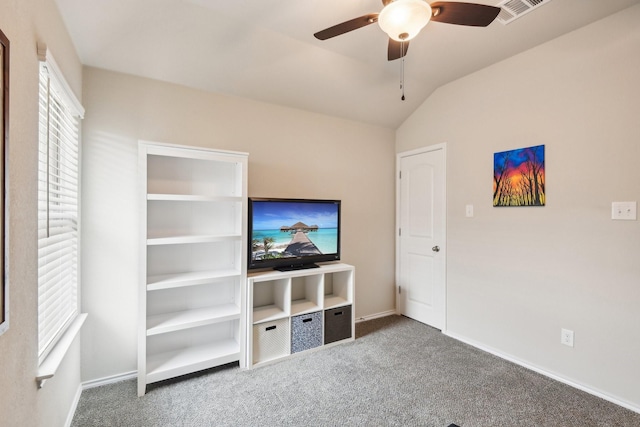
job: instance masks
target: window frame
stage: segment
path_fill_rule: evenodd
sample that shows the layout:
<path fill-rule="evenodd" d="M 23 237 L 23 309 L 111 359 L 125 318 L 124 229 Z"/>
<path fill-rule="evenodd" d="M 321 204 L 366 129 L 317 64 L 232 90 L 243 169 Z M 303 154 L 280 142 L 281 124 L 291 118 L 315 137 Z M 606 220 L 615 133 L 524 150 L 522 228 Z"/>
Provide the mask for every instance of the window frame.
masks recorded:
<path fill-rule="evenodd" d="M 81 121 L 84 116 L 84 110 L 65 80 L 57 64 L 44 44 L 38 43 L 39 75 L 38 202 L 38 353 L 39 367 L 37 379 L 40 386 L 54 374 L 85 319 L 86 315 L 80 313 L 80 258 L 81 212 L 80 208 L 81 196 Z M 56 252 L 56 258 L 60 258 L 57 247 L 50 244 L 57 239 L 62 242 L 63 249 L 70 252 L 70 268 L 72 280 L 69 284 L 62 284 L 62 288 L 72 293 L 60 293 L 67 301 L 66 306 L 67 310 L 63 316 L 53 317 L 56 321 L 55 329 L 44 334 L 42 325 L 43 295 L 41 291 L 42 281 L 41 263 L 48 251 Z M 52 222 L 67 225 L 66 231 L 49 234 L 50 206 L 65 206 Z M 48 182 L 51 177 L 60 184 L 70 182 L 70 187 L 59 187 L 52 192 Z M 52 148 L 58 150 L 52 163 L 48 151 Z M 46 159 L 40 149 L 44 143 L 47 147 Z M 45 271 L 54 264 L 44 260 Z M 61 175 L 69 170 L 73 172 L 71 178 Z M 65 159 L 70 157 L 73 163 L 69 169 Z M 62 197 L 53 201 L 48 198 L 51 194 Z M 76 151 L 67 151 L 70 140 Z M 58 303 L 48 293 L 50 302 Z M 43 227 L 41 216 L 44 212 L 45 218 Z M 57 133 L 50 132 L 53 124 Z M 46 178 L 46 182 L 41 182 L 41 177 Z M 55 167 L 52 173 L 51 164 Z M 44 230 L 46 237 L 41 235 Z"/>

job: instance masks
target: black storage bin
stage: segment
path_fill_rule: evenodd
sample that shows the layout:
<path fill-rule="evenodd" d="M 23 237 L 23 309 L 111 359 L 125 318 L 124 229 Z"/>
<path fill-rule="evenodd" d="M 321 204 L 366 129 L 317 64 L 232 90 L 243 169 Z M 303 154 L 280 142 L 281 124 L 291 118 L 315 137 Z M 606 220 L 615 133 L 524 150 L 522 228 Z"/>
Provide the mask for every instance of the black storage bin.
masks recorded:
<path fill-rule="evenodd" d="M 291 353 L 295 353 L 317 347 L 322 345 L 322 315 L 320 311 L 316 312 L 294 316 L 291 319 Z"/>
<path fill-rule="evenodd" d="M 324 344 L 328 344 L 334 342 L 346 339 L 352 337 L 352 315 L 351 313 L 352 309 L 351 304 L 347 306 L 325 310 L 324 314 L 325 320 L 325 331 Z"/>

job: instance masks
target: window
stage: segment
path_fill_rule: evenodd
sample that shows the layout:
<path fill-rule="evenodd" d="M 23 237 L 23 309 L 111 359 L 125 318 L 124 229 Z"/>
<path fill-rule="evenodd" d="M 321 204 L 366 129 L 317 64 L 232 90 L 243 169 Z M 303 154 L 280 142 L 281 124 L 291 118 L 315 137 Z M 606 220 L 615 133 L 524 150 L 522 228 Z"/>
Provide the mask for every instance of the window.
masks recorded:
<path fill-rule="evenodd" d="M 80 168 L 79 145 L 79 125 L 83 110 L 62 78 L 53 59 L 49 55 L 40 64 L 39 113 L 38 229 L 38 334 L 39 362 L 43 361 L 79 313 L 79 176 Z"/>

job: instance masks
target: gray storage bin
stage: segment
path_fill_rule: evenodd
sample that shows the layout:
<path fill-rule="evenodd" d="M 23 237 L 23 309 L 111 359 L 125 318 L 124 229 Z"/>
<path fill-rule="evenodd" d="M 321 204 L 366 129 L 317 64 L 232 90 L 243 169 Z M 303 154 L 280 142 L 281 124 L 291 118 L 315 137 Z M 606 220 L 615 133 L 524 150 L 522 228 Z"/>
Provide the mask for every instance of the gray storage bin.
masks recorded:
<path fill-rule="evenodd" d="M 291 353 L 295 353 L 317 347 L 322 345 L 322 316 L 320 311 L 316 312 L 293 316 L 291 319 Z"/>
<path fill-rule="evenodd" d="M 351 305 L 325 310 L 324 315 L 325 319 L 324 344 L 328 344 L 334 342 L 346 339 L 352 337 L 352 309 Z"/>

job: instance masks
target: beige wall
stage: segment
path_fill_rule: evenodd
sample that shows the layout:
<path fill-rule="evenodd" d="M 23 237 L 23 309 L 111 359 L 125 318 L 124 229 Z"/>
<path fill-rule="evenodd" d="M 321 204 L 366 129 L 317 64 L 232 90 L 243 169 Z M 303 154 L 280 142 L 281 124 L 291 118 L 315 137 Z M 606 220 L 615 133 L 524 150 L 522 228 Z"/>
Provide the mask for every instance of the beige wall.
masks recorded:
<path fill-rule="evenodd" d="M 266 197 L 333 198 L 342 200 L 342 260 L 356 266 L 356 317 L 394 310 L 394 134 L 393 130 L 247 100 L 206 93 L 178 86 L 92 68 L 84 68 L 84 87 L 86 115 L 83 126 L 83 309 L 91 314 L 83 330 L 82 375 L 84 381 L 103 378 L 136 370 L 136 342 L 138 283 L 138 208 L 137 139 L 249 152 L 249 195 Z"/>
<path fill-rule="evenodd" d="M 36 41 L 46 42 L 77 97 L 81 95 L 82 68 L 53 0 L 5 0 L 0 3 L 0 28 L 11 41 L 10 96 L 10 134 L 8 163 L 9 185 L 8 203 L 9 209 L 9 263 L 10 329 L 0 337 L 0 426 L 63 426 L 80 387 L 80 344 L 76 340 L 55 377 L 47 382 L 42 390 L 37 389 L 35 378 L 38 365 L 37 356 L 37 153 L 38 127 L 38 61 L 36 53 Z"/>
<path fill-rule="evenodd" d="M 636 308 L 640 307 L 640 222 L 614 222 L 609 219 L 612 200 L 640 200 L 640 171 L 636 164 L 640 154 L 640 123 L 637 119 L 640 63 L 640 7 L 633 8 L 441 88 L 396 132 L 397 152 L 442 142 L 448 142 L 448 332 L 640 408 L 639 370 L 640 332 Z M 83 330 L 82 379 L 88 381 L 135 370 L 137 306 L 137 139 L 146 139 L 250 152 L 249 194 L 255 196 L 342 198 L 344 202 L 343 260 L 357 266 L 356 311 L 358 318 L 394 309 L 394 136 L 391 130 L 260 103 L 199 92 L 173 85 L 87 68 L 84 77 L 86 119 L 83 125 L 83 311 L 91 313 Z M 7 0 L 0 3 L 0 27 L 11 41 L 11 103 L 9 173 L 9 237 L 10 329 L 0 337 L 0 405 L 0 426 L 58 426 L 64 423 L 80 385 L 80 343 L 76 341 L 56 376 L 40 390 L 36 389 L 37 349 L 36 201 L 37 133 L 37 74 L 36 41 L 46 41 L 75 93 L 80 97 L 84 73 L 52 0 Z M 490 206 L 492 152 L 544 143 L 547 149 L 548 205 L 543 208 L 498 209 Z M 561 327 L 576 331 L 576 347 L 570 348 L 558 344 Z M 464 218 L 464 204 L 475 204 L 475 218 Z M 292 161 L 291 152 L 309 152 L 305 162 Z"/>
<path fill-rule="evenodd" d="M 611 221 L 612 201 L 640 201 L 640 108 L 640 5 L 615 15 L 454 82 L 437 90 L 397 131 L 397 152 L 443 142 L 448 142 L 447 189 L 448 228 L 447 305 L 447 332 L 593 390 L 640 411 L 640 363 L 640 325 L 638 314 L 640 303 L 640 221 Z M 541 144 L 546 146 L 547 206 L 540 208 L 492 208 L 492 164 L 494 152 Z M 575 330 L 575 348 L 560 345 L 560 328 Z M 475 217 L 465 218 L 465 204 L 474 204 Z"/>

